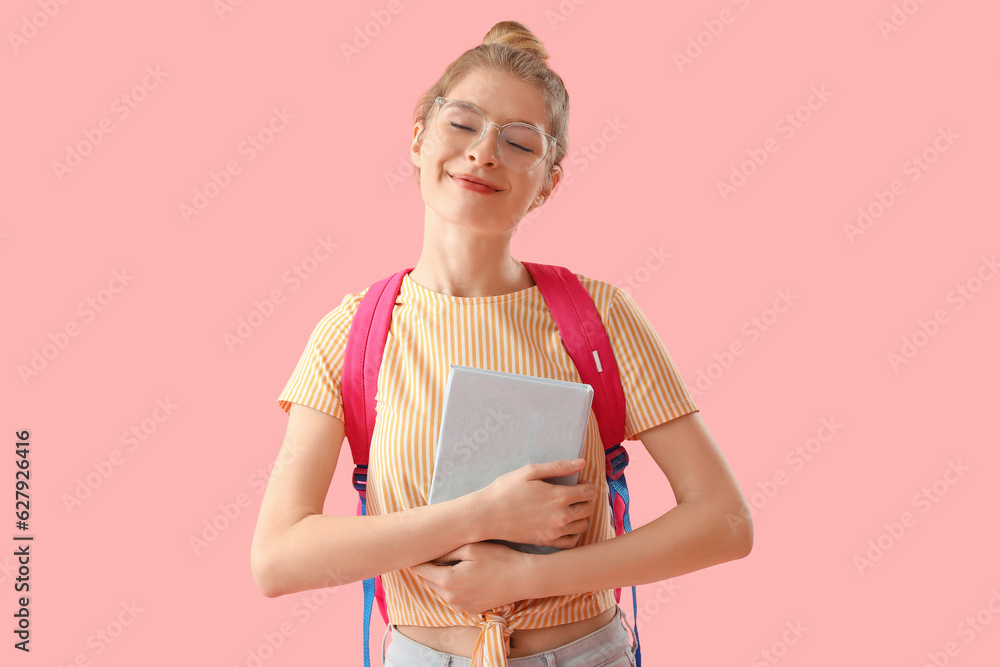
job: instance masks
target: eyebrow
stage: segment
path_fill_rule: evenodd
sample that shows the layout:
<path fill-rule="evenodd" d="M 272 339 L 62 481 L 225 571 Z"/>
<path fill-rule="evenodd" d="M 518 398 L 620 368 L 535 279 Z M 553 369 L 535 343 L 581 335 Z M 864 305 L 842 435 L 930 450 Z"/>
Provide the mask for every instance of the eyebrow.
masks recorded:
<path fill-rule="evenodd" d="M 532 126 L 538 129 L 542 129 L 543 125 L 536 124 L 530 121 L 522 119 L 509 119 L 504 122 L 499 123 L 502 125 L 509 123 L 524 123 Z M 460 98 L 454 98 L 457 99 L 461 99 L 465 102 L 472 105 L 476 106 L 482 110 L 479 106 L 467 100 Z M 482 111 L 485 113 L 485 110 Z"/>

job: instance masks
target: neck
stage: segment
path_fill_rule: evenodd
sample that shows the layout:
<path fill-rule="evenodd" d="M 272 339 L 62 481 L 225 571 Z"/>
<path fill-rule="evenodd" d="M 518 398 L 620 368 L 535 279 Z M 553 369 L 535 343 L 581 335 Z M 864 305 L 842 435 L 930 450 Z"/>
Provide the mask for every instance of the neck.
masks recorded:
<path fill-rule="evenodd" d="M 420 257 L 409 277 L 419 284 L 435 292 L 458 297 L 476 297 L 501 295 L 529 288 L 535 284 L 527 269 L 510 255 L 511 230 L 491 232 L 442 220 L 434 215 L 428 215 L 425 221 L 423 245 Z"/>

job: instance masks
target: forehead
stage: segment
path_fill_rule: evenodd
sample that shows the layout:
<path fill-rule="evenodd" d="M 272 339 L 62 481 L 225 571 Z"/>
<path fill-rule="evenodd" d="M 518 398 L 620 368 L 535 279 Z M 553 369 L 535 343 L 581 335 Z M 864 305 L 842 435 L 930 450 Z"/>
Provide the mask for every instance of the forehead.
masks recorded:
<path fill-rule="evenodd" d="M 470 102 L 481 108 L 491 121 L 503 124 L 514 122 L 529 123 L 547 132 L 547 120 L 545 104 L 541 95 L 535 87 L 528 83 L 504 74 L 478 70 L 472 72 L 457 82 L 446 96 Z"/>

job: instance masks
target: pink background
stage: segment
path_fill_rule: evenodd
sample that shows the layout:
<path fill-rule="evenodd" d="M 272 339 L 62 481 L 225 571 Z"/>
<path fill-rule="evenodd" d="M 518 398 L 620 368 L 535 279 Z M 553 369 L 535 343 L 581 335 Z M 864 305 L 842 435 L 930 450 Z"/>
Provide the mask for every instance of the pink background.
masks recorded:
<path fill-rule="evenodd" d="M 267 474 L 287 424 L 275 402 L 317 321 L 351 293 L 419 258 L 424 208 L 407 166 L 413 104 L 453 58 L 477 44 L 497 20 L 521 20 L 541 38 L 572 96 L 567 183 L 513 239 L 515 258 L 559 264 L 624 287 L 629 276 L 635 298 L 661 335 L 754 507 L 756 542 L 750 557 L 640 589 L 640 634 L 647 665 L 766 665 L 995 664 L 1000 650 L 1000 542 L 995 538 L 999 281 L 987 260 L 997 257 L 998 65 L 996 3 L 740 1 L 661 7 L 635 2 L 416 3 L 334 4 L 242 2 L 220 16 L 212 1 L 166 3 L 12 0 L 3 6 L 4 207 L 0 223 L 0 277 L 3 283 L 3 542 L 0 572 L 4 664 L 193 665 L 307 665 L 360 664 L 361 584 L 267 599 L 255 589 L 248 552 Z M 31 431 L 31 654 L 14 650 L 14 431 Z M 636 525 L 647 522 L 674 504 L 670 488 L 637 442 L 628 473 Z M 346 446 L 325 508 L 329 514 L 355 511 Z M 180 212 L 231 160 L 240 171 L 188 222 Z M 241 345 L 227 346 L 225 336 L 276 290 L 280 299 Z M 269 126 L 276 108 L 293 116 L 252 159 L 240 146 Z M 297 283 L 290 272 L 319 248 L 318 237 L 339 245 Z M 93 472 L 111 469 L 87 497 L 68 509 L 65 502 Z M 890 204 L 852 239 L 846 230 L 864 206 L 879 214 L 879 198 Z M 374 37 L 348 60 L 341 49 L 367 27 Z M 82 144 L 79 166 L 59 175 L 53 165 Z M 742 168 L 746 179 L 724 198 L 717 186 Z M 224 528 L 197 550 L 190 543 L 213 522 Z M 796 297 L 783 314 L 769 311 L 781 289 Z M 49 355 L 41 372 L 21 378 L 36 352 Z M 374 663 L 384 626 L 377 614 L 372 627 Z M 808 462 L 794 453 L 820 434 Z M 288 635 L 274 651 L 266 642 L 284 627 Z M 905 338 L 918 346 L 901 364 Z M 144 440 L 122 439 L 135 426 Z M 679 68 L 674 53 L 694 56 Z M 735 341 L 743 354 L 725 357 Z"/>

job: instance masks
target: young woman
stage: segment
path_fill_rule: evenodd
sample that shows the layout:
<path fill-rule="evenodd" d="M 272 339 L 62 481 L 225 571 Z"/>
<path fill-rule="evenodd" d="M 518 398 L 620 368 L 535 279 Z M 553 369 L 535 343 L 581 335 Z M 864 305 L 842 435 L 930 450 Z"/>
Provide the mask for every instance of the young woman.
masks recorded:
<path fill-rule="evenodd" d="M 252 544 L 251 567 L 260 591 L 270 597 L 382 576 L 392 632 L 385 665 L 506 665 L 509 658 L 524 667 L 635 665 L 634 649 L 612 592 L 615 588 L 655 582 L 748 555 L 752 544 L 752 523 L 741 490 L 660 340 L 629 294 L 607 283 L 577 274 L 598 308 L 613 345 L 626 399 L 626 440 L 640 440 L 669 481 L 678 505 L 648 524 L 616 538 L 607 493 L 603 447 L 593 414 L 587 429 L 583 461 L 527 466 L 502 476 L 485 489 L 448 502 L 426 505 L 449 363 L 579 382 L 579 373 L 563 347 L 556 325 L 529 271 L 510 254 L 510 238 L 521 218 L 548 198 L 562 175 L 560 164 L 567 151 L 568 97 L 561 78 L 547 67 L 545 49 L 524 25 L 506 20 L 491 28 L 483 43 L 457 59 L 417 105 L 411 151 L 425 207 L 423 248 L 417 263 L 401 284 L 378 382 L 376 420 L 368 472 L 368 516 L 332 516 L 321 513 L 345 435 L 340 387 L 346 335 L 364 292 L 349 295 L 317 325 L 278 403 L 289 415 L 287 431 L 265 493 Z M 559 547 L 563 550 L 545 555 L 527 554 L 487 540 L 502 540 Z M 541 480 L 580 471 L 577 486 L 555 486 Z"/>

